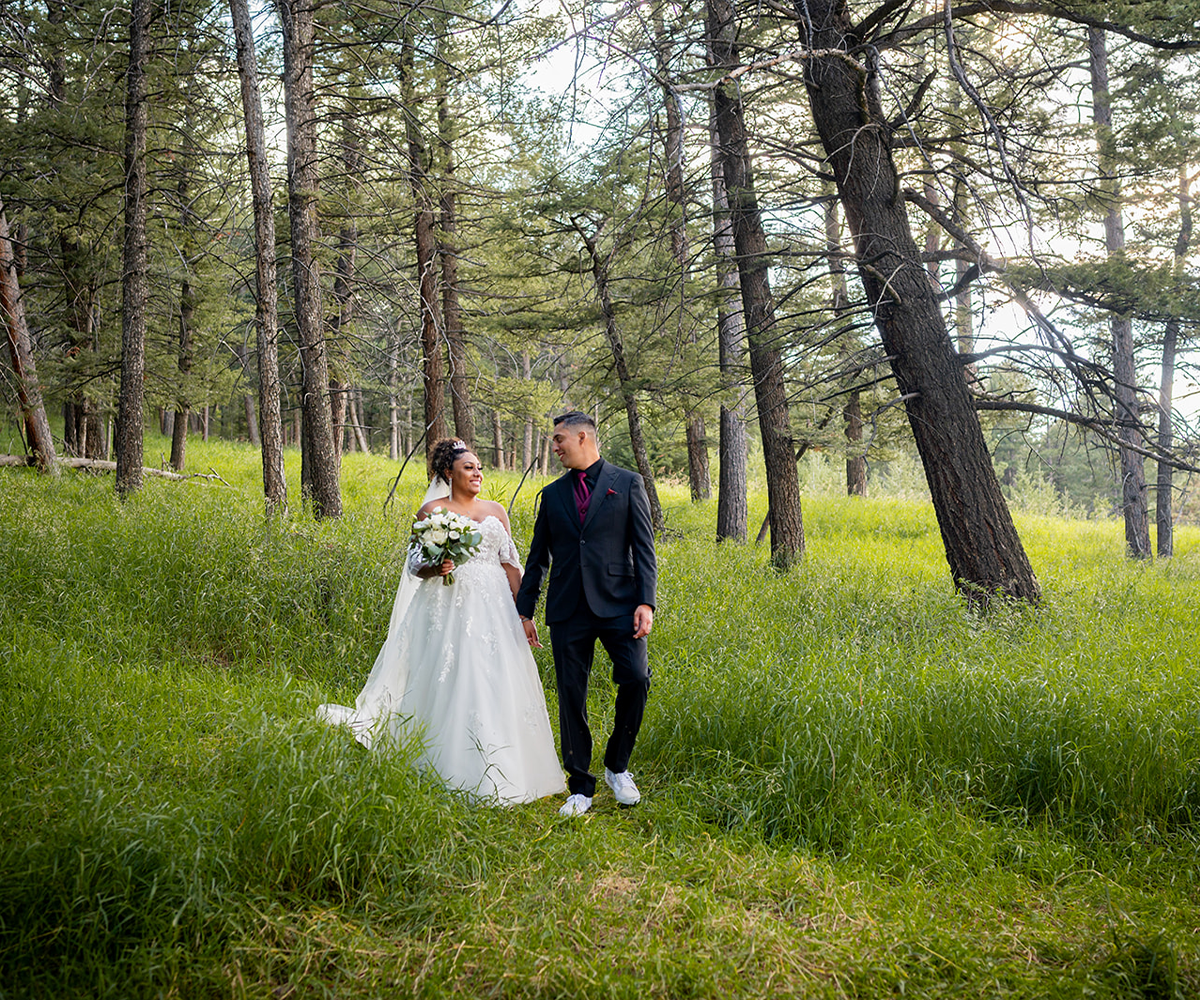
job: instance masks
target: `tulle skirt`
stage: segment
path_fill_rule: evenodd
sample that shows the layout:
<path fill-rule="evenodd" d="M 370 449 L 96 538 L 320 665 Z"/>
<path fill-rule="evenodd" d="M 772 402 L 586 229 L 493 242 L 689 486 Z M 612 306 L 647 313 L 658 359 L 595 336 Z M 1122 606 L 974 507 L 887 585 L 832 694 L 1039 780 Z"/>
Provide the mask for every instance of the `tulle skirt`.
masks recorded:
<path fill-rule="evenodd" d="M 512 601 L 508 581 L 498 559 L 482 553 L 455 569 L 455 582 L 445 587 L 439 578 L 417 583 L 404 609 L 394 609 L 388 638 L 354 707 L 323 705 L 320 713 L 330 721 L 348 724 L 365 745 L 418 738 L 422 748 L 419 762 L 435 771 L 449 785 L 483 799 L 508 803 L 529 801 L 565 790 L 540 677 Z M 484 529 L 503 526 L 489 517 Z"/>

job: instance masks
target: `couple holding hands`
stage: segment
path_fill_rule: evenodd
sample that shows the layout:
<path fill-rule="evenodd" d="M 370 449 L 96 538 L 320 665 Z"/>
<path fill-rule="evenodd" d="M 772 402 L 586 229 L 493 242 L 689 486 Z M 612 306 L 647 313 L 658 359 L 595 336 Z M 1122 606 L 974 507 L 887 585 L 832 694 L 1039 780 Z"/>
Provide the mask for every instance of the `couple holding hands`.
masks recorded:
<path fill-rule="evenodd" d="M 387 637 L 354 707 L 323 704 L 318 712 L 329 721 L 348 724 L 364 745 L 416 735 L 422 740 L 422 760 L 450 786 L 501 803 L 528 801 L 567 790 L 562 816 L 578 816 L 589 810 L 596 787 L 586 698 L 597 639 L 609 655 L 617 688 L 614 725 L 604 753 L 605 779 L 619 804 L 635 805 L 641 796 L 627 767 L 646 704 L 650 679 L 647 646 L 656 598 L 656 560 L 648 500 L 641 477 L 600 457 L 595 422 L 586 413 L 572 412 L 555 419 L 551 446 L 567 472 L 543 490 L 523 574 L 503 505 L 479 498 L 483 475 L 478 457 L 459 441 L 439 441 L 433 456 L 434 478 L 418 515 L 418 522 L 440 507 L 472 520 L 482 538 L 477 553 L 461 564 L 423 565 L 419 547 L 412 547 L 394 605 Z M 558 693 L 562 768 L 555 758 L 545 698 L 530 647 L 542 645 L 532 618 L 546 572 L 550 571 L 545 612 L 554 661 Z M 453 584 L 443 587 L 440 579 L 453 571 Z"/>

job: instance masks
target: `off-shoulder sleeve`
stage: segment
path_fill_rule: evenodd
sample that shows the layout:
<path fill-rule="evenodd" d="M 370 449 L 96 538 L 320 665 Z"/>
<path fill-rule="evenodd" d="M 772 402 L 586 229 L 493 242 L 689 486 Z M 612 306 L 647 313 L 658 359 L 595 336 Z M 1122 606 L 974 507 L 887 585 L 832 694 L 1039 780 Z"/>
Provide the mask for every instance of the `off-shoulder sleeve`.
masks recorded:
<path fill-rule="evenodd" d="M 501 562 L 522 569 L 519 553 L 511 536 L 506 530 L 504 540 L 501 544 L 499 556 Z"/>

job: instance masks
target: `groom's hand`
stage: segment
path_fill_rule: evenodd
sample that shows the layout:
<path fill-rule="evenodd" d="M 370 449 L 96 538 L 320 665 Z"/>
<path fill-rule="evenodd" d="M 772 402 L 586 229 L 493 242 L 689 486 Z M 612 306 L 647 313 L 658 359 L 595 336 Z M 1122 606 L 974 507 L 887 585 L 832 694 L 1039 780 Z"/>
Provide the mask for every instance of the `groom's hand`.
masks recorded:
<path fill-rule="evenodd" d="M 634 612 L 634 631 L 633 638 L 638 639 L 643 638 L 649 634 L 652 628 L 653 620 L 653 609 L 648 605 L 639 605 Z"/>
<path fill-rule="evenodd" d="M 539 648 L 543 648 L 539 640 L 536 626 L 534 622 L 527 618 L 522 618 L 522 625 L 528 642 L 531 647 Z"/>

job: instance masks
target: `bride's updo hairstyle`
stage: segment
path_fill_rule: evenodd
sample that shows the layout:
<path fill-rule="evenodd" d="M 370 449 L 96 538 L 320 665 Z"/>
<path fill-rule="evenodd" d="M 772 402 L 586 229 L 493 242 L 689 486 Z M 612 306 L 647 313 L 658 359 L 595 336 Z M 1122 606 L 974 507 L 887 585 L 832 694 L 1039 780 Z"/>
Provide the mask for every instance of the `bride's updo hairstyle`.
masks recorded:
<path fill-rule="evenodd" d="M 464 442 L 458 439 L 448 439 L 439 440 L 434 447 L 431 460 L 432 472 L 449 485 L 453 466 L 458 458 L 469 451 Z"/>

